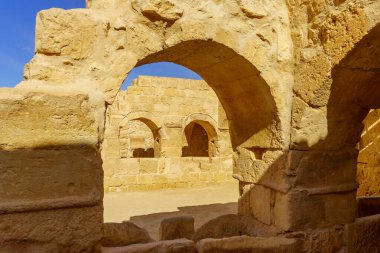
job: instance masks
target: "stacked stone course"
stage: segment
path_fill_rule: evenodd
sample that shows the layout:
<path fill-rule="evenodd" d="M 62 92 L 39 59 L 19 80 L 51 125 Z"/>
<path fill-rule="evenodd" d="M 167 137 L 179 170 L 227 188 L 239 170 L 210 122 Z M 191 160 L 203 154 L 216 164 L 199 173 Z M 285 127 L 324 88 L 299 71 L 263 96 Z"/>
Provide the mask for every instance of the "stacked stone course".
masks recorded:
<path fill-rule="evenodd" d="M 102 147 L 103 168 L 105 175 L 105 191 L 156 190 L 154 189 L 202 186 L 234 180 L 232 176 L 232 149 L 226 115 L 214 91 L 203 81 L 158 77 L 140 76 L 124 91 L 120 91 L 113 104 L 107 110 L 104 140 Z M 208 153 L 206 157 L 184 155 L 184 151 L 190 144 L 192 136 L 186 132 L 186 128 L 195 122 L 203 129 L 206 135 L 199 140 L 206 143 Z M 200 146 L 195 143 L 195 148 L 199 150 Z"/>

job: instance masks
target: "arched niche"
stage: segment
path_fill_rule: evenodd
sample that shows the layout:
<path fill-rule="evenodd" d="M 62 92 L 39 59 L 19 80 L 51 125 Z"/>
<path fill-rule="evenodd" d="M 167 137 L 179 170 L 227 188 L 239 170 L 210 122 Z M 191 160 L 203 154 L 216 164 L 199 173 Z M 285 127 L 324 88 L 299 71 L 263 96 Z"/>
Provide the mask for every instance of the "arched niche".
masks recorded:
<path fill-rule="evenodd" d="M 151 114 L 144 112 L 135 112 L 127 115 L 121 122 L 119 126 L 119 138 L 121 145 L 126 145 L 127 147 L 121 149 L 130 151 L 125 154 L 122 154 L 122 157 L 130 157 L 134 158 L 145 157 L 160 157 L 161 151 L 161 140 L 160 127 L 150 118 L 146 118 Z M 133 130 L 131 129 L 134 122 L 139 122 L 143 124 L 150 132 L 152 136 L 151 141 L 151 147 L 146 148 L 142 147 L 145 145 L 141 142 L 146 142 L 146 138 L 150 138 L 147 136 L 135 136 L 139 138 L 133 140 L 131 135 Z M 137 143 L 135 146 L 133 142 Z"/>
<path fill-rule="evenodd" d="M 219 155 L 219 133 L 216 120 L 211 116 L 207 114 L 201 113 L 195 113 L 186 117 L 183 121 L 182 127 L 183 131 L 183 136 L 182 141 L 183 151 L 190 147 L 191 139 L 190 137 L 194 126 L 197 125 L 201 127 L 204 131 L 207 138 L 207 155 L 202 155 L 209 157 L 215 157 Z M 201 131 L 199 127 L 194 128 L 199 132 Z M 191 156 L 193 155 L 187 154 L 185 156 Z M 184 156 L 184 151 L 182 155 Z"/>
<path fill-rule="evenodd" d="M 186 123 L 183 128 L 183 133 L 182 156 L 187 158 L 188 156 L 195 157 L 214 157 L 218 155 L 218 135 L 216 130 L 213 125 L 209 122 L 204 120 L 194 120 L 190 121 L 186 120 L 184 122 Z"/>

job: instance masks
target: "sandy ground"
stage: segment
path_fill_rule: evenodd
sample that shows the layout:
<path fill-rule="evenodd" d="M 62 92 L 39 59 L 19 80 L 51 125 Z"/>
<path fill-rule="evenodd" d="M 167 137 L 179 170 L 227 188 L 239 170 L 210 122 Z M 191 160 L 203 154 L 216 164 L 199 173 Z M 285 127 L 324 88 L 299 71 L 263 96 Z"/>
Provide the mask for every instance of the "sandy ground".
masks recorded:
<path fill-rule="evenodd" d="M 186 215 L 194 216 L 196 228 L 203 224 L 209 220 L 221 215 L 235 213 L 237 212 L 238 186 L 237 182 L 231 182 L 202 188 L 178 189 L 172 189 L 144 192 L 114 193 L 106 193 L 104 197 L 104 218 L 105 222 L 115 222 L 130 221 L 139 226 L 148 230 L 153 239 L 157 239 L 158 235 L 158 228 L 161 220 L 165 218 Z"/>

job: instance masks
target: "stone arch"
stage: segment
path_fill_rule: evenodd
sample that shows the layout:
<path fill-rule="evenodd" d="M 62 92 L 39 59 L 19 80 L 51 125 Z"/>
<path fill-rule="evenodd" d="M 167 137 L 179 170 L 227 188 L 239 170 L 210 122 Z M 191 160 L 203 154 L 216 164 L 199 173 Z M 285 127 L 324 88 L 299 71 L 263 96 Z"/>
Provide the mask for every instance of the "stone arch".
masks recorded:
<path fill-rule="evenodd" d="M 89 9 L 65 11 L 56 9 L 40 12 L 37 22 L 36 55 L 25 69 L 25 86 L 36 80 L 44 85 L 61 85 L 68 82 L 67 88 L 80 89 L 92 94 L 97 98 L 104 98 L 107 104 L 112 104 L 122 83 L 133 68 L 145 64 L 163 61 L 177 63 L 192 70 L 201 76 L 216 93 L 226 113 L 228 120 L 232 147 L 238 156 L 244 153 L 250 157 L 251 150 L 264 150 L 281 153 L 288 147 L 290 141 L 291 105 L 293 78 L 293 44 L 291 34 L 291 25 L 286 1 L 275 1 L 265 0 L 252 3 L 242 1 L 206 2 L 201 8 L 194 2 L 174 1 L 166 12 L 157 5 L 152 19 L 150 11 L 144 11 L 144 1 L 97 0 L 90 3 Z M 250 182 L 252 166 L 239 166 L 235 167 L 240 179 Z M 52 48 L 51 37 L 56 37 L 58 42 Z M 274 159 L 264 156 L 268 163 Z M 248 150 L 240 153 L 237 147 Z M 78 41 L 74 46 L 70 41 Z M 265 166 L 260 166 L 261 172 Z M 57 33 L 60 29 L 65 32 Z M 81 45 L 80 49 L 75 45 Z"/>
<path fill-rule="evenodd" d="M 369 31 L 341 61 L 332 69 L 332 76 L 333 82 L 331 87 L 331 91 L 327 107 L 327 116 L 329 133 L 325 142 L 334 141 L 334 144 L 330 142 L 331 148 L 354 147 L 359 142 L 360 136 L 363 126 L 361 122 L 368 113 L 370 109 L 376 109 L 380 108 L 380 75 L 378 70 L 380 66 L 379 60 L 380 54 L 380 19 L 379 23 Z"/>
<path fill-rule="evenodd" d="M 182 157 L 211 157 L 210 150 L 210 141 L 209 136 L 207 132 L 203 126 L 198 123 L 193 121 L 188 124 L 183 131 L 185 136 L 186 143 L 182 147 Z"/>
<path fill-rule="evenodd" d="M 130 113 L 120 122 L 119 129 L 119 138 L 120 142 L 126 146 L 125 150 L 129 150 L 132 144 L 129 138 L 129 132 L 130 122 L 137 121 L 141 122 L 149 128 L 152 134 L 153 138 L 153 145 L 152 150 L 140 150 L 135 150 L 131 151 L 132 153 L 123 155 L 126 157 L 160 157 L 161 151 L 161 127 L 152 120 L 152 115 L 148 112 L 140 111 L 138 112 L 134 112 Z"/>
<path fill-rule="evenodd" d="M 93 1 L 86 11 L 89 18 L 96 20 L 98 29 L 103 29 L 104 34 L 99 34 L 97 40 L 101 41 L 103 47 L 95 47 L 93 55 L 98 57 L 87 69 L 83 69 L 84 75 L 94 82 L 94 89 L 104 92 L 108 103 L 112 103 L 124 79 L 133 68 L 144 64 L 165 61 L 176 63 L 188 68 L 199 74 L 214 89 L 226 111 L 230 124 L 232 143 L 234 147 L 241 146 L 249 147 L 256 146 L 264 148 L 282 148 L 289 140 L 287 133 L 290 121 L 289 110 L 285 105 L 290 105 L 291 71 L 288 66 L 293 60 L 288 11 L 285 1 L 275 2 L 267 0 L 248 5 L 245 1 L 235 1 L 217 4 L 217 8 L 222 12 L 216 12 L 212 2 L 200 13 L 197 5 L 187 4 L 177 1 L 166 15 L 158 10 L 154 19 L 145 11 L 141 1 Z M 117 20 L 99 16 L 99 10 L 117 8 L 124 13 Z M 164 17 L 173 11 L 173 17 L 170 22 Z M 220 22 L 230 16 L 234 22 Z M 212 20 L 205 14 L 209 12 L 216 16 Z M 188 10 L 176 16 L 176 10 Z M 254 29 L 256 21 L 260 24 Z M 261 14 L 256 17 L 258 9 Z M 267 11 L 272 8 L 277 11 Z M 86 60 L 91 62 L 91 58 Z"/>
<path fill-rule="evenodd" d="M 380 24 L 368 28 L 365 35 L 357 42 L 345 57 L 337 62 L 331 70 L 331 85 L 327 81 L 323 87 L 314 93 L 326 99 L 326 105 L 314 108 L 308 108 L 308 114 L 305 116 L 306 128 L 312 125 L 319 127 L 316 133 L 320 136 L 311 144 L 307 143 L 312 137 L 303 138 L 304 143 L 300 142 L 296 150 L 292 150 L 291 155 L 301 157 L 292 161 L 297 169 L 293 184 L 294 189 L 288 195 L 298 199 L 298 203 L 289 201 L 290 209 L 296 210 L 292 222 L 294 227 L 323 227 L 352 222 L 357 216 L 357 206 L 356 193 L 358 185 L 357 180 L 357 162 L 358 152 L 357 147 L 363 127 L 362 121 L 368 113 L 371 108 L 379 108 L 380 86 L 379 63 L 378 58 L 380 54 Z M 324 207 L 318 212 L 304 212 L 313 208 L 318 201 L 318 207 Z M 306 193 L 297 192 L 297 189 L 302 189 Z M 320 216 L 320 212 L 324 212 L 325 216 Z M 302 208 L 299 207 L 302 201 Z"/>
<path fill-rule="evenodd" d="M 182 65 L 196 72 L 214 89 L 226 112 L 232 139 L 232 146 L 247 151 L 236 154 L 246 154 L 250 157 L 252 148 L 262 148 L 272 155 L 263 156 L 263 161 L 257 161 L 262 173 L 274 159 L 272 153 L 282 153 L 289 143 L 291 93 L 293 68 L 293 45 L 286 1 L 262 0 L 251 4 L 246 1 L 206 1 L 201 5 L 195 1 L 174 1 L 174 13 L 156 10 L 153 19 L 150 11 L 144 10 L 142 6 L 134 6 L 130 3 L 143 1 L 93 0 L 87 2 L 87 10 L 72 10 L 52 9 L 40 12 L 37 18 L 35 56 L 25 68 L 25 81 L 17 87 L 51 89 L 56 91 L 70 91 L 87 94 L 86 100 L 89 105 L 84 108 L 91 117 L 86 124 L 90 129 L 94 147 L 101 147 L 102 143 L 105 110 L 114 100 L 123 81 L 134 67 L 148 63 L 167 61 Z M 245 161 L 247 157 L 242 157 L 241 168 L 245 170 L 245 175 L 252 175 L 253 166 Z M 101 197 L 96 203 L 96 215 L 103 211 Z M 101 230 L 102 218 L 97 218 L 94 222 L 96 229 Z M 98 241 L 101 237 L 100 232 L 95 234 L 89 245 Z M 90 170 L 102 176 L 102 166 L 100 162 L 98 168 Z M 99 179 L 94 187 L 102 193 L 102 184 Z M 93 231 L 92 227 L 88 227 L 86 231 Z M 81 206 L 89 204 L 85 202 Z"/>
<path fill-rule="evenodd" d="M 227 116 L 230 120 L 231 135 L 233 146 L 246 145 L 271 146 L 271 144 L 278 145 L 281 141 L 274 144 L 273 140 L 281 139 L 278 132 L 274 130 L 279 128 L 279 113 L 269 86 L 255 66 L 244 57 L 225 45 L 213 41 L 195 40 L 191 40 L 182 42 L 153 54 L 149 54 L 143 59 L 137 62 L 135 66 L 129 68 L 129 72 L 133 67 L 145 64 L 163 61 L 173 62 L 179 64 L 192 70 L 204 78 L 204 79 L 214 90 L 226 111 Z M 115 88 L 119 88 L 121 82 L 118 82 Z M 254 121 L 256 124 L 249 124 Z"/>
<path fill-rule="evenodd" d="M 183 121 L 182 127 L 183 131 L 182 146 L 184 151 L 184 147 L 189 147 L 189 143 L 190 139 L 189 134 L 186 130 L 193 127 L 195 123 L 203 128 L 207 135 L 207 150 L 208 148 L 207 156 L 212 157 L 217 156 L 219 153 L 218 147 L 219 133 L 216 120 L 208 114 L 199 113 L 195 113 L 186 117 Z"/>

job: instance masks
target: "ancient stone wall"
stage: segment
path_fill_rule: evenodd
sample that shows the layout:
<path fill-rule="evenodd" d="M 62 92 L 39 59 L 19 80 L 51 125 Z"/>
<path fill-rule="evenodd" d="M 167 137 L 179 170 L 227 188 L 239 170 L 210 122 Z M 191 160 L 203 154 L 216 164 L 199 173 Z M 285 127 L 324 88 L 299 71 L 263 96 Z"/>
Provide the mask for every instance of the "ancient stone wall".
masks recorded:
<path fill-rule="evenodd" d="M 104 180 L 105 191 L 118 191 L 141 190 L 198 186 L 233 180 L 232 175 L 232 150 L 228 127 L 226 123 L 227 119 L 223 109 L 214 91 L 203 81 L 158 77 L 140 76 L 124 91 L 120 91 L 112 105 L 107 109 L 105 132 L 102 148 L 103 167 L 105 175 Z"/>
<path fill-rule="evenodd" d="M 232 146 L 234 150 L 233 175 L 240 183 L 239 212 L 307 242 L 309 232 L 310 252 L 340 252 L 361 238 L 375 220 L 365 220 L 365 228 L 358 227 L 348 241 L 343 240 L 342 225 L 354 222 L 357 215 L 356 209 L 358 144 L 363 128 L 362 121 L 371 109 L 380 109 L 380 61 L 380 1 L 374 0 L 292 0 L 284 1 L 262 0 L 257 1 L 127 0 L 87 0 L 87 9 L 72 10 L 52 9 L 40 12 L 37 17 L 35 57 L 25 66 L 24 80 L 14 89 L 1 90 L 0 105 L 1 132 L 0 136 L 1 160 L 1 181 L 0 252 L 92 252 L 99 248 L 102 226 L 102 172 L 100 153 L 104 138 L 105 115 L 108 107 L 113 104 L 123 81 L 133 68 L 144 64 L 165 61 L 173 62 L 187 67 L 201 75 L 218 96 L 228 118 Z M 180 154 L 180 148 L 159 150 L 155 136 L 166 136 L 158 130 L 165 125 L 144 121 L 153 131 L 153 153 Z M 173 124 L 165 123 L 166 135 L 181 136 L 180 131 Z M 378 237 L 378 229 L 365 239 L 374 244 Z M 137 148 L 146 143 L 137 137 L 134 142 Z M 354 243 L 351 252 L 360 252 L 360 244 Z"/>
<path fill-rule="evenodd" d="M 358 166 L 357 170 L 358 180 L 359 186 L 357 194 L 360 196 L 371 196 L 380 195 L 380 110 L 371 110 L 364 120 L 364 127 L 359 144 Z"/>

